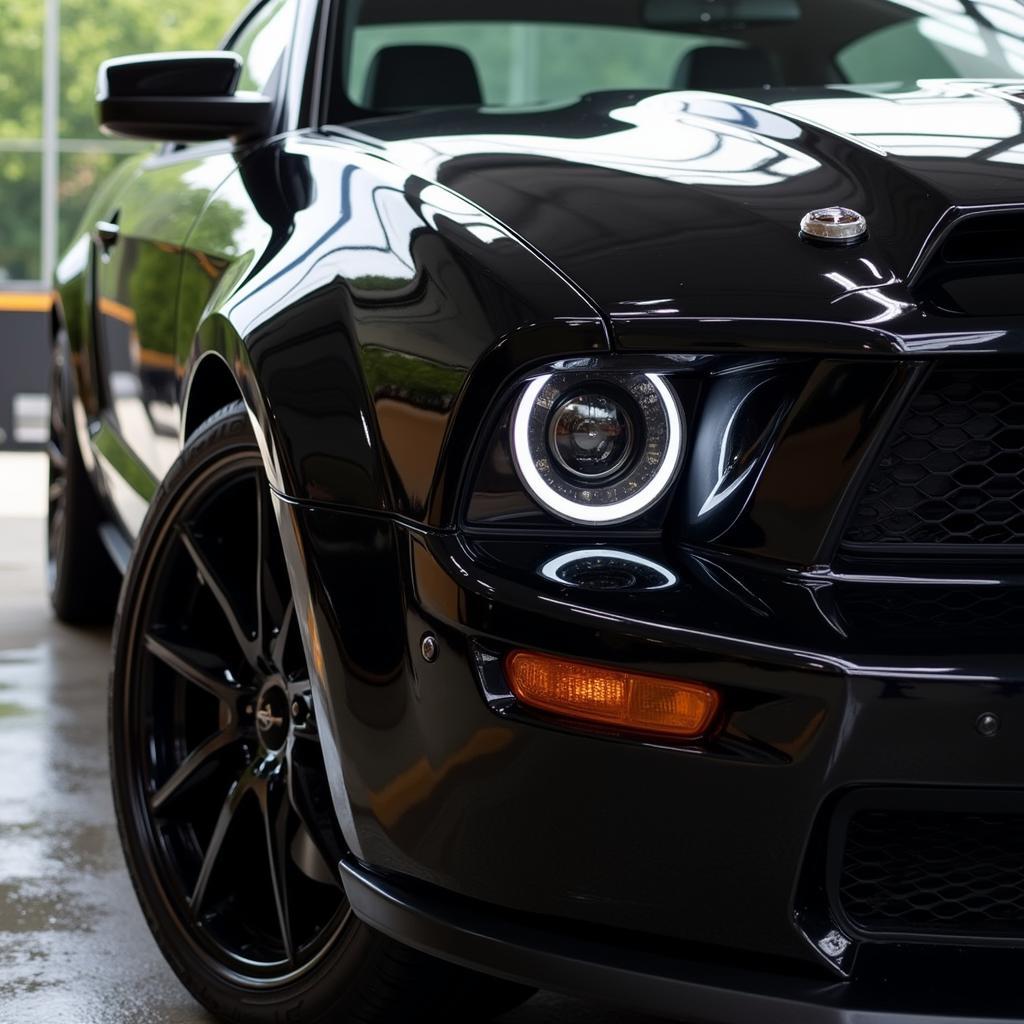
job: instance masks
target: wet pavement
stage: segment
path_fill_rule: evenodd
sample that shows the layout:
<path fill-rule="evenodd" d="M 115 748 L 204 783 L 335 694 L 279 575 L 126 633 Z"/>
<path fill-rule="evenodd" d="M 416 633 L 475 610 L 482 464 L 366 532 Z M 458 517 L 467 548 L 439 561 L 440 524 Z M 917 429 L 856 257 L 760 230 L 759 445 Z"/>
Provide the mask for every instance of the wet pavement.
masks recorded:
<path fill-rule="evenodd" d="M 138 909 L 120 854 L 107 775 L 106 698 L 109 635 L 104 631 L 79 631 L 57 625 L 51 617 L 43 583 L 44 528 L 36 492 L 42 497 L 42 460 L 0 454 L 0 1024 L 213 1024 L 214 1020 L 191 999 L 161 958 Z M 501 1020 L 503 1024 L 656 1024 L 653 1020 L 544 993 Z"/>

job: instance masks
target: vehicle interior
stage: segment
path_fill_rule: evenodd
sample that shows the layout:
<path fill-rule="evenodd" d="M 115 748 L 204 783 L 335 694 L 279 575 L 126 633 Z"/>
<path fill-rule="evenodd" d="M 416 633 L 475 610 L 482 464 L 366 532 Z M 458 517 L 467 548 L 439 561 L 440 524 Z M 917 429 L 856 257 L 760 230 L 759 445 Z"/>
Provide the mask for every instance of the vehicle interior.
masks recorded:
<path fill-rule="evenodd" d="M 376 113 L 459 106 L 525 109 L 567 105 L 590 93 L 611 90 L 676 90 L 739 91 L 850 84 L 894 85 L 925 78 L 1024 78 L 1024 17 L 1018 4 L 1002 0 L 770 0 L 494 0 L 484 5 L 466 0 L 439 0 L 428 5 L 410 0 L 364 0 L 348 7 L 338 62 L 345 85 L 337 102 Z"/>

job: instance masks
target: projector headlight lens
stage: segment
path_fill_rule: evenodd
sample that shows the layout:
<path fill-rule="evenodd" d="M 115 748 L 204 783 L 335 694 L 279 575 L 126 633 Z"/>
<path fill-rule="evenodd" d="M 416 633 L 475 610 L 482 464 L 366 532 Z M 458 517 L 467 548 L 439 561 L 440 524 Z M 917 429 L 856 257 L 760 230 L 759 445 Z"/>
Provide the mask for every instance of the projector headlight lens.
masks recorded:
<path fill-rule="evenodd" d="M 512 451 L 516 469 L 525 487 L 542 506 L 563 518 L 580 524 L 611 525 L 639 517 L 665 494 L 677 474 L 685 448 L 685 426 L 676 395 L 659 374 L 592 374 L 558 373 L 542 376 L 530 382 L 516 407 L 512 421 Z"/>
<path fill-rule="evenodd" d="M 569 397 L 556 408 L 550 419 L 549 447 L 557 462 L 568 474 L 589 482 L 610 479 L 618 473 L 635 453 L 634 437 L 635 431 L 634 418 L 621 403 L 603 394 L 591 392 Z"/>

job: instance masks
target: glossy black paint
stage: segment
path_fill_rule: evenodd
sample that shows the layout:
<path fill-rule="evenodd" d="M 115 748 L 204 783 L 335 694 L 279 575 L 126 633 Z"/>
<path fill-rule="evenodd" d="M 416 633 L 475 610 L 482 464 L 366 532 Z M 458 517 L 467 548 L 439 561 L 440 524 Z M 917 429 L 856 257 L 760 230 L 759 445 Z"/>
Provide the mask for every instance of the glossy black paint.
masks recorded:
<path fill-rule="evenodd" d="M 1007 950 L 979 957 L 957 950 L 902 951 L 897 962 L 903 984 L 898 989 L 884 979 L 855 987 L 792 971 L 764 956 L 747 963 L 734 953 L 728 962 L 717 961 L 698 950 L 652 942 L 648 937 L 631 933 L 611 935 L 593 929 L 552 928 L 549 923 L 523 914 L 497 922 L 493 909 L 424 886 L 377 876 L 348 861 L 342 864 L 346 886 L 357 912 L 376 928 L 418 948 L 432 952 L 442 948 L 450 959 L 510 978 L 530 979 L 550 989 L 593 993 L 614 1004 L 643 1009 L 672 1020 L 680 1015 L 709 1022 L 772 1020 L 816 1024 L 961 1024 L 1020 1019 L 1015 1007 L 995 997 L 1018 955 Z"/>
<path fill-rule="evenodd" d="M 605 961 L 639 933 L 660 949 L 650 970 L 670 976 L 665 958 L 715 960 L 725 989 L 759 992 L 765 1001 L 781 992 L 833 1009 L 789 1020 L 842 1020 L 852 1010 L 891 1006 L 940 1018 L 935 999 L 881 983 L 908 954 L 846 935 L 832 917 L 821 876 L 820 833 L 834 800 L 849 790 L 893 785 L 1008 788 L 1021 786 L 1020 739 L 1024 733 L 1018 629 L 1024 581 L 1011 562 L 980 568 L 907 566 L 878 575 L 846 567 L 836 553 L 842 525 L 922 366 L 965 356 L 1019 358 L 1024 319 L 950 313 L 928 291 L 929 274 L 947 233 L 965 216 L 1019 207 L 1020 167 L 1002 159 L 1021 144 L 1024 107 L 1010 84 L 924 83 L 903 94 L 778 90 L 757 99 L 706 94 L 598 94 L 567 110 L 517 115 L 459 111 L 332 123 L 319 102 L 315 55 L 321 4 L 304 2 L 279 132 L 264 143 L 168 150 L 130 165 L 100 194 L 59 270 L 57 315 L 77 371 L 76 428 L 112 520 L 130 538 L 160 475 L 204 415 L 241 395 L 249 409 L 275 493 L 336 809 L 351 853 L 353 903 L 369 889 L 409 892 L 413 913 L 395 917 L 366 897 L 365 916 L 401 937 L 446 956 L 500 971 L 493 950 L 424 927 L 414 911 L 469 905 L 490 930 L 564 956 L 541 935 L 605 927 L 613 936 L 603 954 L 573 939 L 578 960 Z M 590 530 L 540 518 L 526 530 L 467 522 L 480 463 L 518 386 L 534 370 L 558 360 L 709 356 L 697 366 L 690 453 L 670 502 L 638 528 Z M 516 708 L 503 687 L 500 658 L 516 646 L 695 680 L 722 688 L 727 711 L 721 730 L 705 743 L 679 747 L 568 727 Z M 544 575 L 554 557 L 609 547 L 664 567 L 673 585 L 660 589 L 589 590 Z M 800 218 L 811 207 L 844 203 L 868 217 L 870 234 L 862 244 L 841 250 L 807 244 L 798 234 Z M 593 972 L 507 969 L 517 978 L 589 986 Z M 751 1005 L 720 992 L 701 1011 L 710 1020 L 739 1020 Z M 780 963 L 813 981 L 752 982 L 748 966 Z M 987 142 L 950 157 L 933 139 L 953 133 Z M 998 711 L 1005 728 L 993 740 L 973 727 L 983 712 Z M 117 222 L 118 242 L 108 253 L 89 221 Z M 421 660 L 421 636 L 438 636 L 441 657 Z M 970 1004 L 977 1016 L 1013 1015 L 992 1002 Z"/>
<path fill-rule="evenodd" d="M 499 935 L 526 914 L 655 935 L 727 962 L 730 950 L 789 959 L 791 971 L 825 971 L 853 979 L 854 1002 L 900 959 L 878 960 L 875 947 L 844 934 L 828 913 L 814 836 L 839 794 L 910 780 L 922 787 L 1012 788 L 1018 784 L 1018 642 L 1005 623 L 943 607 L 953 589 L 985 606 L 994 582 L 868 582 L 821 572 L 789 577 L 681 552 L 661 543 L 622 545 L 635 555 L 664 566 L 679 582 L 665 590 L 605 592 L 559 585 L 537 570 L 571 544 L 512 541 L 471 542 L 405 529 L 375 518 L 288 506 L 304 546 L 316 632 L 322 642 L 321 687 L 337 724 L 352 855 L 386 881 L 413 878 L 491 908 Z M 542 722 L 503 701 L 500 656 L 523 643 L 545 651 L 709 683 L 721 689 L 730 710 L 725 730 L 698 748 L 649 743 Z M 979 715 L 994 709 L 1007 725 L 996 740 L 985 739 L 974 728 Z M 428 630 L 440 639 L 441 657 L 431 665 L 417 658 L 418 638 Z M 1019 608 L 1020 582 L 999 587 L 999 604 Z M 352 571 L 352 547 L 377 554 Z M 367 608 L 365 579 L 382 580 Z M 380 643 L 367 642 L 373 615 Z"/>
<path fill-rule="evenodd" d="M 851 327 L 866 328 L 861 345 L 873 334 L 898 337 L 920 308 L 902 286 L 923 262 L 943 220 L 954 210 L 1016 204 L 1017 175 L 999 160 L 1014 149 L 1024 128 L 1024 100 L 1009 87 L 941 83 L 881 97 L 849 87 L 814 91 L 779 90 L 749 98 L 678 94 L 598 94 L 565 111 L 517 115 L 443 112 L 359 123 L 359 130 L 383 139 L 386 152 L 490 210 L 564 269 L 614 321 L 624 347 L 640 348 L 648 330 L 663 336 L 695 332 L 706 319 L 774 321 L 774 341 L 799 344 L 807 326 L 838 325 L 838 339 L 856 337 Z M 869 239 L 851 248 L 821 249 L 799 239 L 799 221 L 810 208 L 834 203 L 854 207 L 869 219 Z M 957 134 L 979 139 L 978 151 L 964 156 L 926 155 Z M 777 336 L 785 323 L 798 335 L 787 342 Z M 888 152 L 881 152 L 872 136 L 882 138 Z"/>

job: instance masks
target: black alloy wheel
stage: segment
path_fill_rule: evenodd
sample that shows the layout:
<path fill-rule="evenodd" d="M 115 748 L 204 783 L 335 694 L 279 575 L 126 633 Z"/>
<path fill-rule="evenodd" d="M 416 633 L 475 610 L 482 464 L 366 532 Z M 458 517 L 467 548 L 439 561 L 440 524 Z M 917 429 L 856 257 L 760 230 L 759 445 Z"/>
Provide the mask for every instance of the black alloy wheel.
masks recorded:
<path fill-rule="evenodd" d="M 316 792 L 323 770 L 310 684 L 272 505 L 258 452 L 250 445 L 217 462 L 182 491 L 148 558 L 143 600 L 133 617 L 128 666 L 132 687 L 123 706 L 125 754 L 130 761 L 132 823 L 144 829 L 153 870 L 163 884 L 165 898 L 204 953 L 227 973 L 236 972 L 253 981 L 281 982 L 305 972 L 345 927 L 350 911 L 335 868 L 344 848 L 337 827 L 324 828 L 322 796 Z"/>
<path fill-rule="evenodd" d="M 49 394 L 50 402 L 48 446 L 47 586 L 57 619 L 73 625 L 108 624 L 113 617 L 120 583 L 118 572 L 101 542 L 99 531 L 102 521 L 101 508 L 81 456 L 74 427 L 72 392 L 72 371 L 66 333 L 59 330 L 54 340 L 51 357 Z"/>
<path fill-rule="evenodd" d="M 65 545 L 67 514 L 68 442 L 67 401 L 64 384 L 65 366 L 65 357 L 61 345 L 55 351 L 51 360 L 49 397 L 50 401 L 48 456 L 48 508 L 47 539 L 48 573 L 51 590 L 57 574 L 57 560 Z"/>
<path fill-rule="evenodd" d="M 328 789 L 311 684 L 270 491 L 245 411 L 237 404 L 212 417 L 190 442 L 155 497 L 127 577 L 115 631 L 110 738 L 115 799 L 126 858 L 147 919 L 169 962 L 196 997 L 215 1012 L 240 1021 L 423 1021 L 449 1018 L 458 980 L 470 979 L 476 997 L 489 990 L 496 1011 L 528 997 L 528 990 L 478 977 L 400 946 L 364 926 L 351 912 L 336 868 L 346 849 Z"/>

